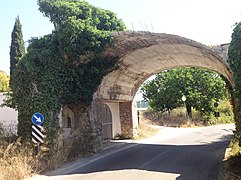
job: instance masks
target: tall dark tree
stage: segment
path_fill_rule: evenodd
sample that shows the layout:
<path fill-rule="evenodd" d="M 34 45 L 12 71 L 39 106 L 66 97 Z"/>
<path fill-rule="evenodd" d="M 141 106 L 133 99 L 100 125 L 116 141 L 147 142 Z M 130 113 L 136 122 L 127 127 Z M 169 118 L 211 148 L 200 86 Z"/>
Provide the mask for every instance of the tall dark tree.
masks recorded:
<path fill-rule="evenodd" d="M 11 37 L 12 41 L 11 39 L 10 54 L 10 88 L 14 87 L 13 86 L 13 79 L 14 79 L 13 75 L 16 68 L 16 66 L 21 58 L 22 58 L 25 53 L 24 41 L 23 39 L 22 26 L 20 22 L 19 16 L 18 16 L 15 21 L 15 22 Z"/>

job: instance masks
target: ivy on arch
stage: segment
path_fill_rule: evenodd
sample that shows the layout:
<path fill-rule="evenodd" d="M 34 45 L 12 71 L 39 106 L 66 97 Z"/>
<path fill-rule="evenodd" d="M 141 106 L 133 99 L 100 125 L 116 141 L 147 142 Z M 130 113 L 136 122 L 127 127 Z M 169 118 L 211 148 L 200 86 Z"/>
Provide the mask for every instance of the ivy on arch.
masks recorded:
<path fill-rule="evenodd" d="M 235 87 L 233 93 L 234 103 L 233 101 L 234 107 L 235 122 L 238 138 L 239 138 L 239 142 L 241 145 L 241 22 L 237 23 L 236 24 L 232 34 L 232 39 L 229 47 L 228 54 L 228 58 L 229 56 L 228 62 L 232 71 L 233 71 L 233 77 L 235 85 Z"/>
<path fill-rule="evenodd" d="M 39 10 L 53 23 L 55 28 L 52 33 L 39 38 L 33 38 L 29 41 L 29 45 L 27 49 L 27 53 L 19 60 L 14 73 L 15 81 L 16 82 L 12 88 L 12 102 L 13 100 L 19 113 L 18 118 L 19 123 L 18 128 L 18 135 L 27 140 L 31 139 L 31 117 L 34 112 L 41 112 L 45 117 L 44 126 L 46 127 L 47 139 L 47 146 L 54 146 L 54 141 L 58 136 L 59 128 L 58 117 L 61 107 L 67 104 L 79 102 L 90 104 L 93 98 L 93 94 L 101 83 L 102 77 L 115 68 L 118 57 L 107 57 L 102 54 L 105 47 L 114 46 L 113 40 L 109 33 L 111 31 L 121 31 L 126 29 L 124 24 L 113 12 L 95 7 L 84 1 L 80 0 L 38 0 Z"/>

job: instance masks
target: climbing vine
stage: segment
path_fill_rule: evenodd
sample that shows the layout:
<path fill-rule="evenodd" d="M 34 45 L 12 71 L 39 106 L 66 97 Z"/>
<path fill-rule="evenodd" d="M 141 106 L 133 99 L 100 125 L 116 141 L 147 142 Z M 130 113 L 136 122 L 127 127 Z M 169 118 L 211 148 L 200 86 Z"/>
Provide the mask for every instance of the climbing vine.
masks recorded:
<path fill-rule="evenodd" d="M 13 88 L 13 95 L 12 100 L 15 101 L 19 114 L 18 134 L 25 139 L 30 139 L 31 123 L 30 119 L 34 112 L 41 112 L 45 117 L 44 125 L 46 128 L 48 146 L 54 146 L 54 139 L 58 137 L 59 128 L 58 117 L 61 107 L 68 104 L 82 102 L 90 104 L 93 98 L 93 94 L 99 86 L 104 75 L 115 68 L 118 57 L 105 57 L 102 53 L 106 46 L 113 46 L 113 41 L 109 33 L 111 31 L 125 30 L 125 26 L 122 21 L 118 19 L 114 13 L 95 7 L 84 1 L 80 0 L 38 0 L 39 9 L 54 25 L 55 29 L 51 34 L 38 38 L 34 38 L 29 41 L 29 45 L 27 49 L 27 53 L 21 59 L 17 65 L 15 75 L 15 84 Z"/>
<path fill-rule="evenodd" d="M 228 53 L 229 59 L 229 63 L 230 67 L 233 72 L 233 76 L 235 84 L 235 87 L 233 95 L 234 95 L 234 103 L 235 119 L 236 127 L 239 139 L 240 145 L 241 143 L 241 22 L 239 23 L 237 23 L 233 31 L 232 35 L 232 39 L 230 44 Z"/>

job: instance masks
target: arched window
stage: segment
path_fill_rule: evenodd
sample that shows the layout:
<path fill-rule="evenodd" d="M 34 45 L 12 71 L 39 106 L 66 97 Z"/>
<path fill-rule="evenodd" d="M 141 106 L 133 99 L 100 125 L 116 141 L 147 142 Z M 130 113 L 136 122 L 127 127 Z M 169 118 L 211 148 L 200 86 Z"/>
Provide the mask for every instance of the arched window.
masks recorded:
<path fill-rule="evenodd" d="M 66 123 L 67 127 L 67 128 L 71 128 L 72 127 L 71 124 L 71 119 L 68 115 L 67 120 L 67 125 Z"/>

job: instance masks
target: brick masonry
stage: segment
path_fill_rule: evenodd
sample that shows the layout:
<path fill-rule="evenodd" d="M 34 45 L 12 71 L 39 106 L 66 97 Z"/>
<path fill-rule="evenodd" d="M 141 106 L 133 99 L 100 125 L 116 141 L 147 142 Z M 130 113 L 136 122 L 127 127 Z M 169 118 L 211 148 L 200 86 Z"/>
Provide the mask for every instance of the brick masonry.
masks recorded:
<path fill-rule="evenodd" d="M 132 112 L 132 102 L 120 102 L 119 105 L 120 114 L 121 130 L 122 134 L 127 138 L 132 138 L 133 136 L 133 129 Z"/>

